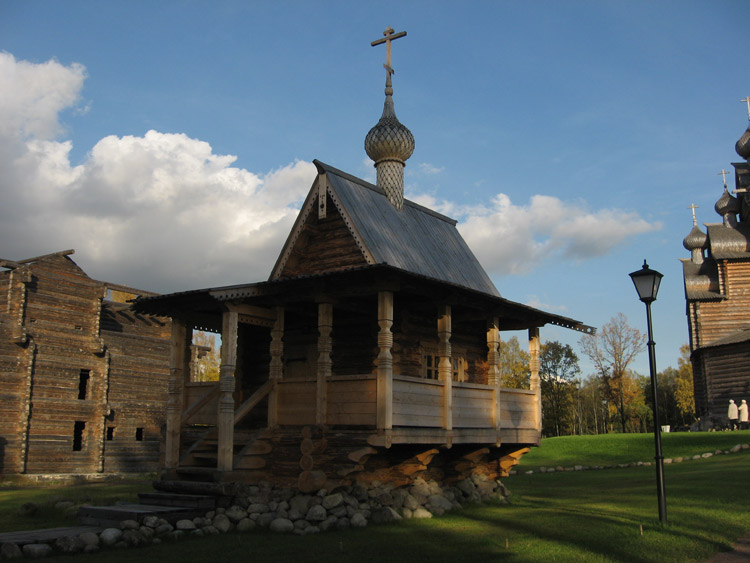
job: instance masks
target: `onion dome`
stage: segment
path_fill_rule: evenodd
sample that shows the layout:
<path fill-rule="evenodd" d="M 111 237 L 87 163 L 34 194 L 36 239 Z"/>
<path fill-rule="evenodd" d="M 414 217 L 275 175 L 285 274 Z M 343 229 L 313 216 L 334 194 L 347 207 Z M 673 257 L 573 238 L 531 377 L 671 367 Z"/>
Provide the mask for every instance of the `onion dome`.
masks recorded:
<path fill-rule="evenodd" d="M 744 133 L 736 143 L 735 145 L 735 149 L 738 155 L 742 158 L 746 160 L 750 160 L 750 124 Z"/>
<path fill-rule="evenodd" d="M 725 186 L 723 194 L 715 204 L 715 210 L 720 216 L 735 215 L 740 212 L 740 204 L 737 198 L 730 194 Z"/>
<path fill-rule="evenodd" d="M 376 125 L 370 129 L 366 137 L 364 145 L 368 155 L 376 164 L 385 160 L 395 160 L 403 163 L 412 155 L 415 147 L 414 137 L 410 130 L 399 121 L 395 113 L 392 95 L 387 93 L 382 116 Z"/>
<path fill-rule="evenodd" d="M 683 245 L 685 249 L 690 251 L 697 250 L 701 250 L 708 247 L 708 239 L 707 234 L 702 231 L 695 223 L 693 228 L 683 241 Z"/>

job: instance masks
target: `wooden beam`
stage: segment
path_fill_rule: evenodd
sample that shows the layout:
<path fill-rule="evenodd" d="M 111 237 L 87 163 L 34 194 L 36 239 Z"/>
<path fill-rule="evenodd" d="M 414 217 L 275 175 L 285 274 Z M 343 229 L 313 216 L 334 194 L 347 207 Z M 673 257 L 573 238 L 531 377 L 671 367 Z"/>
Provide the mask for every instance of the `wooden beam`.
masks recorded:
<path fill-rule="evenodd" d="M 269 395 L 268 408 L 268 427 L 271 428 L 278 426 L 278 382 L 283 379 L 283 357 L 284 345 L 283 341 L 284 331 L 285 311 L 283 307 L 275 307 L 276 317 L 271 333 L 270 353 L 271 357 L 269 371 L 269 378 L 273 383 L 273 387 Z"/>
<path fill-rule="evenodd" d="M 179 465 L 180 445 L 180 438 L 184 397 L 184 390 L 186 379 L 189 373 L 188 363 L 189 359 L 189 348 L 188 341 L 192 339 L 192 330 L 187 328 L 183 323 L 173 319 L 171 332 L 170 353 L 170 377 L 168 387 L 167 414 L 166 427 L 165 466 L 168 470 L 175 468 Z"/>
<path fill-rule="evenodd" d="M 452 333 L 451 310 L 450 305 L 443 305 L 439 308 L 438 315 L 437 328 L 439 343 L 439 348 L 438 353 L 439 357 L 438 372 L 439 380 L 443 382 L 443 428 L 450 431 L 453 427 L 453 417 L 452 406 L 453 392 L 452 388 L 453 376 L 452 355 L 450 339 Z"/>
<path fill-rule="evenodd" d="M 540 332 L 538 327 L 533 327 L 528 330 L 529 338 L 529 357 L 530 379 L 530 389 L 535 392 L 536 398 L 536 406 L 535 413 L 536 429 L 541 432 L 542 424 L 542 412 L 541 389 L 539 372 L 540 370 Z"/>
<path fill-rule="evenodd" d="M 501 405 L 500 384 L 501 386 L 499 364 L 499 322 L 498 317 L 492 317 L 487 322 L 487 340 L 488 352 L 487 357 L 488 367 L 487 384 L 493 386 L 493 396 L 492 419 L 493 426 L 499 429 L 500 425 Z"/>
<path fill-rule="evenodd" d="M 318 329 L 319 333 L 318 344 L 317 375 L 316 400 L 316 424 L 321 425 L 325 425 L 327 414 L 327 387 L 332 371 L 332 364 L 331 360 L 332 344 L 331 334 L 333 319 L 333 306 L 329 303 L 319 303 L 318 308 Z"/>
<path fill-rule="evenodd" d="M 385 434 L 385 447 L 390 447 L 389 437 L 393 424 L 393 359 L 392 355 L 393 337 L 391 330 L 393 323 L 393 293 L 381 290 L 378 294 L 378 324 L 380 329 L 378 335 L 379 354 L 377 360 L 377 429 Z"/>
<path fill-rule="evenodd" d="M 217 470 L 222 471 L 231 471 L 233 462 L 234 420 L 235 406 L 234 395 L 236 383 L 235 376 L 237 348 L 238 312 L 228 311 L 223 313 L 222 325 L 221 366 L 219 387 L 220 391 L 217 420 L 218 432 L 218 451 Z"/>

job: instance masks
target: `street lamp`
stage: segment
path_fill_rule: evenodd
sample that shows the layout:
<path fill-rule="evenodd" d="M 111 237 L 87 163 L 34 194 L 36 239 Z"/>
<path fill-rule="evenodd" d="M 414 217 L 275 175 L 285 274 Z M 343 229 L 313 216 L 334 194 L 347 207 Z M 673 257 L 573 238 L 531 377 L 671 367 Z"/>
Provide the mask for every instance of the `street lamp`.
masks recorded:
<path fill-rule="evenodd" d="M 656 472 L 659 515 L 659 519 L 662 524 L 667 523 L 666 504 L 661 436 L 661 429 L 658 410 L 656 360 L 655 359 L 655 344 L 652 333 L 651 304 L 656 299 L 661 279 L 663 275 L 657 271 L 651 270 L 644 259 L 643 269 L 629 274 L 634 284 L 640 300 L 646 304 L 648 336 L 648 347 L 650 374 L 653 403 Z"/>

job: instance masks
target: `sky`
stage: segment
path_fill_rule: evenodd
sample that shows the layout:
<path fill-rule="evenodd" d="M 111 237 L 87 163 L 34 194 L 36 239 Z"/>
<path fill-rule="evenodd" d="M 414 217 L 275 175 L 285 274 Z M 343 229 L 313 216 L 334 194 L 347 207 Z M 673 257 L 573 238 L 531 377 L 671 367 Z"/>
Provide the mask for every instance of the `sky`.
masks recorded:
<path fill-rule="evenodd" d="M 724 190 L 719 172 L 739 160 L 733 146 L 748 125 L 747 106 L 739 100 L 750 95 L 747 31 L 750 3 L 745 0 L 682 1 L 408 1 L 388 2 L 314 1 L 40 1 L 0 0 L 0 258 L 16 260 L 74 248 L 73 259 L 93 278 L 162 293 L 266 280 L 315 175 L 314 158 L 374 183 L 375 172 L 362 147 L 366 133 L 379 119 L 383 104 L 385 46 L 371 47 L 388 26 L 409 35 L 392 43 L 396 114 L 415 136 L 416 148 L 406 167 L 405 197 L 451 216 L 504 297 L 600 327 L 622 312 L 633 327 L 646 332 L 645 310 L 628 276 L 646 261 L 665 276 L 657 300 L 652 306 L 658 370 L 677 365 L 680 346 L 688 341 L 681 259 L 690 257 L 681 243 L 692 227 L 691 204 L 695 204 L 699 224 L 721 221 L 712 207 Z M 541 338 L 571 344 L 580 356 L 579 333 L 547 325 Z M 632 365 L 641 375 L 649 372 L 645 351 Z M 594 370 L 581 356 L 585 376 Z"/>

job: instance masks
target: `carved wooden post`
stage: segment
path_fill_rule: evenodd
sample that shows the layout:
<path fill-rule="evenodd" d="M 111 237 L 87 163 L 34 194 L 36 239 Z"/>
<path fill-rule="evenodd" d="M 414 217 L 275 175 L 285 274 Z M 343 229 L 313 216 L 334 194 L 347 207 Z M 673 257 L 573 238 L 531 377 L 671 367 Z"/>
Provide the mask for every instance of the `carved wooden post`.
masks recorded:
<path fill-rule="evenodd" d="M 333 319 L 333 306 L 329 303 L 320 303 L 318 307 L 318 328 L 319 332 L 318 345 L 317 376 L 316 401 L 316 424 L 323 425 L 326 423 L 327 413 L 327 391 L 328 381 L 331 376 L 332 370 L 331 354 L 332 350 L 332 342 L 331 335 Z"/>
<path fill-rule="evenodd" d="M 541 389 L 539 373 L 540 367 L 540 340 L 538 327 L 529 328 L 529 353 L 530 383 L 530 389 L 536 393 L 536 404 L 535 415 L 536 429 L 541 432 L 542 426 L 542 412 Z"/>
<path fill-rule="evenodd" d="M 181 424 L 184 396 L 184 389 L 186 378 L 189 373 L 189 343 L 192 339 L 192 329 L 188 329 L 183 322 L 173 318 L 171 333 L 170 358 L 170 379 L 168 385 L 167 418 L 166 425 L 165 466 L 168 470 L 179 466 Z"/>
<path fill-rule="evenodd" d="M 378 322 L 380 329 L 378 335 L 379 354 L 377 360 L 377 421 L 378 429 L 384 431 L 387 437 L 392 429 L 393 409 L 393 360 L 391 351 L 393 344 L 393 335 L 391 331 L 393 323 L 393 293 L 386 291 L 381 291 L 378 295 Z"/>
<path fill-rule="evenodd" d="M 273 387 L 269 394 L 268 405 L 268 426 L 271 428 L 278 426 L 278 383 L 283 377 L 283 352 L 284 346 L 283 342 L 284 328 L 284 307 L 276 307 L 276 318 L 271 333 L 270 353 L 271 357 L 269 371 L 269 377 L 273 382 Z"/>
<path fill-rule="evenodd" d="M 219 387 L 220 393 L 219 398 L 217 422 L 218 430 L 218 457 L 217 470 L 222 471 L 231 471 L 233 467 L 233 457 L 234 441 L 233 437 L 234 425 L 234 414 L 235 406 L 234 395 L 236 382 L 235 375 L 237 348 L 238 313 L 232 311 L 223 313 L 221 355 L 221 366 Z"/>
<path fill-rule="evenodd" d="M 498 317 L 493 317 L 487 321 L 487 340 L 488 352 L 487 357 L 488 367 L 487 384 L 493 386 L 493 395 L 492 422 L 493 426 L 499 430 L 501 426 L 501 406 L 500 402 L 501 398 L 500 386 L 501 386 L 499 365 L 499 355 L 498 351 L 499 345 L 499 326 Z"/>
<path fill-rule="evenodd" d="M 452 386 L 453 374 L 452 357 L 450 340 L 452 331 L 451 314 L 451 308 L 448 304 L 439 308 L 438 319 L 439 358 L 438 371 L 439 380 L 443 382 L 443 428 L 450 431 L 453 427 L 452 406 Z"/>

